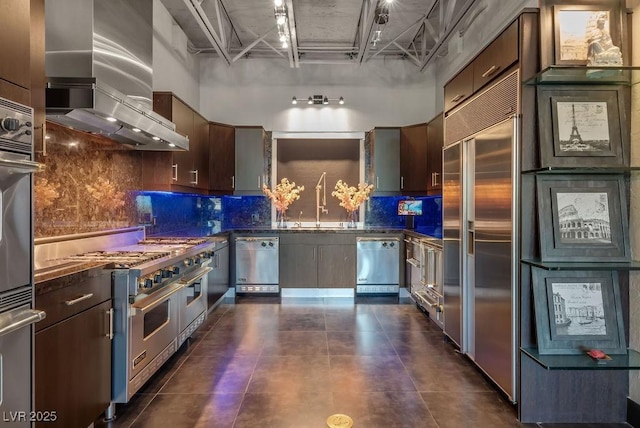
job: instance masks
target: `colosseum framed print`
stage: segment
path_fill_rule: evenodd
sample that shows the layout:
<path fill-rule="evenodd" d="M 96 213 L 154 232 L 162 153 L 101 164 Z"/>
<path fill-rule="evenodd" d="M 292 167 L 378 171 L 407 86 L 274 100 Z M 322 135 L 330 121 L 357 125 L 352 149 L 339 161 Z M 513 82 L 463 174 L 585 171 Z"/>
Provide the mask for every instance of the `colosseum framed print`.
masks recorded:
<path fill-rule="evenodd" d="M 624 89 L 619 85 L 583 87 L 585 86 L 538 87 L 537 93 L 541 167 L 623 167 L 628 165 L 629 133 L 626 128 L 627 114 Z"/>
<path fill-rule="evenodd" d="M 532 269 L 537 342 L 539 354 L 581 354 L 593 349 L 598 349 L 607 354 L 627 354 L 623 317 L 617 271 L 549 271 L 538 269 Z"/>
<path fill-rule="evenodd" d="M 538 218 L 540 229 L 540 254 L 542 262 L 630 262 L 630 255 L 628 235 L 627 205 L 624 176 L 620 174 L 538 174 L 536 178 Z"/>

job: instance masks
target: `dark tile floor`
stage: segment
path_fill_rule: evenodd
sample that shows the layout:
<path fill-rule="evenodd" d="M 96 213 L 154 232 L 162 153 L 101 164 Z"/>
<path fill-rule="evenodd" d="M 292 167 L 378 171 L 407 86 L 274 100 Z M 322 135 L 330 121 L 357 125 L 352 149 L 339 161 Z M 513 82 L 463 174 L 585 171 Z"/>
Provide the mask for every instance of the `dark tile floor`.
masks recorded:
<path fill-rule="evenodd" d="M 335 413 L 347 414 L 353 419 L 355 428 L 470 427 L 520 427 L 514 409 L 452 345 L 443 340 L 442 332 L 409 300 L 378 298 L 358 299 L 354 305 L 353 299 L 284 299 L 254 296 L 225 302 L 210 314 L 206 322 L 129 403 L 117 406 L 117 418 L 110 423 L 96 422 L 96 427 L 233 427 L 316 428 L 327 427 L 326 418 Z"/>

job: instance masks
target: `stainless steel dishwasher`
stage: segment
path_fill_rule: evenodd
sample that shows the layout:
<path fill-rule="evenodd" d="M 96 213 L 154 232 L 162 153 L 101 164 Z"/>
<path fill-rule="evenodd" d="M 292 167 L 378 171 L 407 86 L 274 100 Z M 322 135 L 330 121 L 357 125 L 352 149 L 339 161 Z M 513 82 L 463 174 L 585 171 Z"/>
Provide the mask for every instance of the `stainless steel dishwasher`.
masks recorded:
<path fill-rule="evenodd" d="M 400 238 L 362 237 L 356 237 L 357 261 L 357 283 L 356 293 L 399 293 Z"/>
<path fill-rule="evenodd" d="M 235 237 L 235 265 L 236 293 L 279 293 L 279 237 Z"/>

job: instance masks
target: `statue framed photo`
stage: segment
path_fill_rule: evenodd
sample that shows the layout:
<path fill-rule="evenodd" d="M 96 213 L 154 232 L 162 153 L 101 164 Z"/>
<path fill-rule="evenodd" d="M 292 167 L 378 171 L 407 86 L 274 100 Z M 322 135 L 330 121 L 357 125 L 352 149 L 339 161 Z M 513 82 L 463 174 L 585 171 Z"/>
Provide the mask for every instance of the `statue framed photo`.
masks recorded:
<path fill-rule="evenodd" d="M 589 2 L 589 4 L 576 4 L 576 2 L 567 2 L 567 4 L 557 4 L 553 6 L 554 45 L 555 59 L 555 65 L 619 66 L 623 66 L 623 61 L 621 48 L 622 42 L 622 29 L 620 11 L 619 7 L 613 7 L 611 0 L 601 2 Z"/>
<path fill-rule="evenodd" d="M 629 166 L 629 158 L 628 93 L 624 87 L 616 85 L 579 85 L 543 86 L 537 87 L 538 117 L 540 144 L 540 166 L 544 168 L 570 168 L 574 167 L 585 168 L 605 168 L 618 167 L 623 168 Z"/>

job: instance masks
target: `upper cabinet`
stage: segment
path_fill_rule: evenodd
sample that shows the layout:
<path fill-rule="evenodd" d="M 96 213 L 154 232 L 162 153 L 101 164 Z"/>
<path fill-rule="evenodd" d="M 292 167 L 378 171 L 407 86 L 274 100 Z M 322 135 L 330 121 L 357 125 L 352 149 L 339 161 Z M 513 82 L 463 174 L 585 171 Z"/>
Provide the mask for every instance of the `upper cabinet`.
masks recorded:
<path fill-rule="evenodd" d="M 446 84 L 444 90 L 444 108 L 446 113 L 460 104 L 495 78 L 510 68 L 519 58 L 519 36 L 518 22 L 516 21 L 506 29 L 486 48 L 471 62 Z"/>
<path fill-rule="evenodd" d="M 444 142 L 444 117 L 442 113 L 432 119 L 427 125 L 427 195 L 434 195 L 441 194 L 442 190 L 442 150 Z"/>
<path fill-rule="evenodd" d="M 441 193 L 441 187 L 443 134 L 443 115 L 439 114 L 428 123 L 413 125 L 401 128 L 400 149 L 400 159 L 401 189 L 404 194 L 436 195 Z"/>
<path fill-rule="evenodd" d="M 427 123 L 401 127 L 400 153 L 401 188 L 402 192 L 425 192 L 429 181 L 427 177 L 428 157 L 428 152 Z"/>
<path fill-rule="evenodd" d="M 266 135 L 263 127 L 237 127 L 235 130 L 235 167 L 234 194 L 239 195 L 262 195 L 262 185 L 266 184 L 266 174 L 265 161 L 266 157 L 265 144 Z"/>
<path fill-rule="evenodd" d="M 373 165 L 368 174 L 369 184 L 374 184 L 374 195 L 380 196 L 396 194 L 400 193 L 400 128 L 376 128 L 370 132 L 369 138 L 370 138 L 369 146 L 371 161 L 369 165 Z"/>
<path fill-rule="evenodd" d="M 215 123 L 209 123 L 209 189 L 212 194 L 230 194 L 234 192 L 235 176 L 235 129 L 233 126 Z"/>
<path fill-rule="evenodd" d="M 177 132 L 189 138 L 189 150 L 172 152 L 143 152 L 143 185 L 145 190 L 156 190 L 201 193 L 207 195 L 209 187 L 209 153 L 208 149 L 209 139 L 209 125 L 207 120 L 170 92 L 155 92 L 153 96 L 153 107 L 155 112 L 161 115 L 175 124 Z"/>
<path fill-rule="evenodd" d="M 0 47 L 3 59 L 0 63 L 0 79 L 24 89 L 29 90 L 31 86 L 30 65 L 31 61 L 30 54 L 31 47 L 30 46 L 31 29 L 30 2 L 25 0 L 2 0 L 0 3 Z"/>

